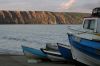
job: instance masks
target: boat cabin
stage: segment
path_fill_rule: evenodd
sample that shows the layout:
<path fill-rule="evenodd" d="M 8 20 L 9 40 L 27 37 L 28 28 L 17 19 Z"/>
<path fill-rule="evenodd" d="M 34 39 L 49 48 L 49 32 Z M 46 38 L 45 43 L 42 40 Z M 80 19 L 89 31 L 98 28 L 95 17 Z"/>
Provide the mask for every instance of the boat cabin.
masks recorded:
<path fill-rule="evenodd" d="M 90 18 L 84 18 L 83 23 L 83 29 L 87 30 L 88 31 L 96 33 L 100 33 L 100 18 L 97 18 L 94 17 Z"/>
<path fill-rule="evenodd" d="M 94 8 L 92 12 L 92 15 L 90 17 L 84 18 L 83 23 L 83 28 L 86 29 L 86 30 L 91 32 L 91 31 L 96 33 L 100 33 L 100 7 L 96 7 L 98 8 Z"/>

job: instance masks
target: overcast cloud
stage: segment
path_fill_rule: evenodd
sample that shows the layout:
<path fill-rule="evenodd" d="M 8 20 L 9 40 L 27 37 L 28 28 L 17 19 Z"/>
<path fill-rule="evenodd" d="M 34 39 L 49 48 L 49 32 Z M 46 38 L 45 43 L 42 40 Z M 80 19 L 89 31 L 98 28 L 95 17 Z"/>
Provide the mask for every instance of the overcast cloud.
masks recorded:
<path fill-rule="evenodd" d="M 69 12 L 67 11 L 76 12 L 91 12 L 91 8 L 92 9 L 96 7 L 99 7 L 100 5 L 100 0 L 0 0 L 0 10 L 24 10 L 39 11 L 57 11 L 58 12 L 62 11 Z"/>

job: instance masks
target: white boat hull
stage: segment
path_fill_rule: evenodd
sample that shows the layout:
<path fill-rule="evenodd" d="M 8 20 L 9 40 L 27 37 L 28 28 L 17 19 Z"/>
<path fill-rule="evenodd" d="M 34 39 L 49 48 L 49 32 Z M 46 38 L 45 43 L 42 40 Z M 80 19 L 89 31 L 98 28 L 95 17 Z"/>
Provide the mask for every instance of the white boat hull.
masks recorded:
<path fill-rule="evenodd" d="M 64 61 L 66 60 L 62 57 L 55 56 L 53 55 L 48 55 L 50 54 L 47 55 L 50 60 L 53 61 Z"/>
<path fill-rule="evenodd" d="M 100 61 L 96 59 L 85 54 L 78 50 L 72 46 L 71 45 L 71 50 L 73 58 L 74 59 L 78 61 L 88 65 L 91 66 L 100 66 Z"/>
<path fill-rule="evenodd" d="M 52 61 L 66 61 L 66 59 L 64 59 L 60 53 L 56 51 L 54 51 L 42 50 L 47 56 L 49 60 L 50 59 Z"/>

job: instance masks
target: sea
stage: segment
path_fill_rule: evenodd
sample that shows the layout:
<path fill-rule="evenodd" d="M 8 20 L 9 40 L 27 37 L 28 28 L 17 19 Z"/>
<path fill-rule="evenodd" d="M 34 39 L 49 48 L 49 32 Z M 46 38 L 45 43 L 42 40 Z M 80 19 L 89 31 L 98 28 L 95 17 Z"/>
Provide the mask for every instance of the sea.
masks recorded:
<path fill-rule="evenodd" d="M 18 52 L 22 53 L 22 49 L 21 47 L 22 45 L 27 46 L 33 48 L 39 49 L 41 48 L 45 48 L 46 43 L 56 43 L 69 44 L 68 37 L 67 38 L 68 27 L 70 27 L 70 26 L 74 28 L 79 27 L 79 25 L 0 25 L 0 53 L 12 53 L 16 52 L 14 53 Z"/>

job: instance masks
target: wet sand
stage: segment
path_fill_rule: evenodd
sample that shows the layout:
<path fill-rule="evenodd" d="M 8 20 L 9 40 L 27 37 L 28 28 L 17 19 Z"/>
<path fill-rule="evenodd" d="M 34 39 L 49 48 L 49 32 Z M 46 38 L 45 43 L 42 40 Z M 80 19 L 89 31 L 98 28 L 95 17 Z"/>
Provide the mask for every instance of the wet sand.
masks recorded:
<path fill-rule="evenodd" d="M 75 65 L 68 63 L 58 63 L 52 62 L 48 62 L 34 63 L 28 63 L 26 57 L 24 56 L 12 56 L 4 55 L 0 55 L 0 66 L 75 66 Z"/>

